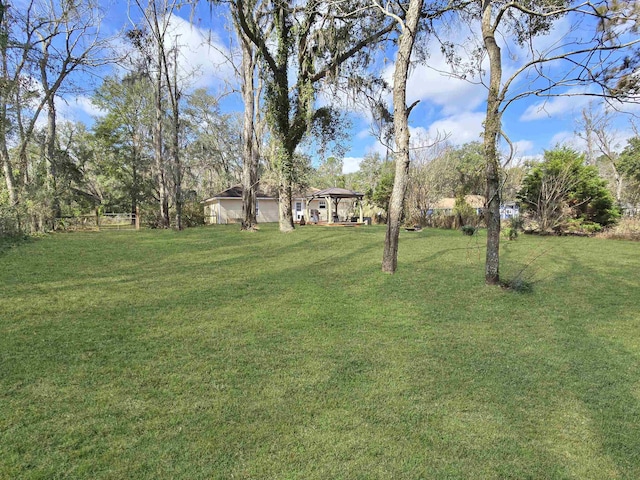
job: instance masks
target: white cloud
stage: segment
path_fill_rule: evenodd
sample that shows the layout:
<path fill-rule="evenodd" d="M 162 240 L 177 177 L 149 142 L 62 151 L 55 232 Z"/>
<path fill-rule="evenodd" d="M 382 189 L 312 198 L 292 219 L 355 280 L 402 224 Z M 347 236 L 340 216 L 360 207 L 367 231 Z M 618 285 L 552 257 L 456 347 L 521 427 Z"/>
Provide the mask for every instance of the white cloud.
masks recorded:
<path fill-rule="evenodd" d="M 167 50 L 171 50 L 177 44 L 179 48 L 178 64 L 179 68 L 179 80 L 185 89 L 204 88 L 222 84 L 229 81 L 233 82 L 235 73 L 230 60 L 233 56 L 233 52 L 229 50 L 228 46 L 224 45 L 217 34 L 207 29 L 200 28 L 179 16 L 174 15 L 170 18 L 166 33 Z M 130 43 L 120 40 L 115 41 L 117 51 L 126 53 L 127 57 L 134 58 L 139 55 Z M 121 76 L 126 74 L 131 65 L 120 63 L 115 67 Z"/>
<path fill-rule="evenodd" d="M 366 150 L 368 154 L 378 154 L 382 157 L 385 158 L 385 157 L 387 153 L 387 147 L 384 145 L 378 140 L 377 139 L 374 143 L 369 146 Z"/>
<path fill-rule="evenodd" d="M 521 121 L 530 121 L 550 118 L 553 117 L 562 117 L 574 114 L 578 111 L 587 106 L 592 98 L 579 95 L 586 91 L 574 89 L 567 92 L 567 96 L 552 97 L 531 105 L 527 108 L 520 118 Z"/>
<path fill-rule="evenodd" d="M 514 152 L 516 156 L 522 156 L 533 149 L 534 145 L 532 141 L 526 140 L 518 140 L 520 141 L 513 142 L 514 150 L 516 152 Z"/>
<path fill-rule="evenodd" d="M 86 96 L 79 96 L 74 98 L 64 100 L 57 98 L 56 101 L 56 105 L 60 116 L 68 120 L 82 120 L 85 116 L 96 117 L 104 116 L 106 112 L 93 105 L 90 98 Z"/>
<path fill-rule="evenodd" d="M 409 105 L 417 100 L 428 101 L 441 107 L 443 115 L 450 115 L 474 109 L 483 103 L 486 98 L 486 91 L 483 86 L 475 84 L 443 74 L 429 67 L 434 64 L 429 62 L 430 66 L 419 65 L 412 73 L 407 82 L 407 96 Z M 443 69 L 447 68 L 445 63 L 434 67 Z"/>
<path fill-rule="evenodd" d="M 343 174 L 353 173 L 359 170 L 360 164 L 364 158 L 360 157 L 344 157 L 343 160 Z"/>
<path fill-rule="evenodd" d="M 366 139 L 372 136 L 372 132 L 368 129 L 363 129 L 358 132 L 355 137 L 356 138 L 360 140 Z"/>
<path fill-rule="evenodd" d="M 455 145 L 461 145 L 469 142 L 482 140 L 480 136 L 483 130 L 482 124 L 485 118 L 484 113 L 472 112 L 455 114 L 432 123 L 427 130 L 428 138 L 437 138 L 438 136 L 449 135 L 448 141 Z"/>
<path fill-rule="evenodd" d="M 443 115 L 452 115 L 475 109 L 485 101 L 487 93 L 485 87 L 477 82 L 478 78 L 468 78 L 475 83 L 456 77 L 449 73 L 452 69 L 440 48 L 430 48 L 429 56 L 425 63 L 416 63 L 410 72 L 407 84 L 407 103 L 412 104 L 415 100 L 427 101 L 442 108 Z M 465 65 L 471 61 L 471 53 L 459 47 L 456 53 L 460 56 L 460 62 Z M 383 73 L 383 77 L 391 84 L 395 64 L 389 64 Z M 467 43 L 462 32 L 458 32 L 452 35 L 451 41 L 460 45 Z M 482 65 L 486 67 L 486 61 Z"/>
<path fill-rule="evenodd" d="M 180 62 L 183 80 L 187 82 L 192 88 L 207 87 L 225 80 L 231 80 L 235 74 L 229 60 L 231 52 L 225 47 L 217 36 L 207 30 L 199 28 L 189 22 L 177 16 L 173 16 L 170 22 L 167 35 L 171 47 L 177 41 L 181 58 Z"/>
<path fill-rule="evenodd" d="M 565 130 L 557 133 L 552 137 L 549 143 L 549 148 L 554 148 L 557 146 L 567 146 L 580 151 L 586 150 L 586 141 L 578 136 L 572 131 Z"/>

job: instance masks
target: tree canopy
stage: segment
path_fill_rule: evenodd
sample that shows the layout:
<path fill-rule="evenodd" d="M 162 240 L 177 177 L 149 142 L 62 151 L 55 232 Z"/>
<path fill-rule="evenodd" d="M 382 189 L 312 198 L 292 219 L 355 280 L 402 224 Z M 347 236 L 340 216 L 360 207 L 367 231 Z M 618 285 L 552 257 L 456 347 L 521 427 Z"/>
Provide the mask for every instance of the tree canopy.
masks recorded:
<path fill-rule="evenodd" d="M 613 197 L 595 167 L 585 165 L 583 155 L 567 147 L 562 147 L 545 152 L 543 162 L 534 165 L 523 180 L 523 185 L 518 197 L 524 208 L 537 223 L 539 230 L 543 232 L 562 231 L 566 226 L 566 222 L 571 219 L 594 223 L 604 227 L 613 223 L 619 216 Z"/>

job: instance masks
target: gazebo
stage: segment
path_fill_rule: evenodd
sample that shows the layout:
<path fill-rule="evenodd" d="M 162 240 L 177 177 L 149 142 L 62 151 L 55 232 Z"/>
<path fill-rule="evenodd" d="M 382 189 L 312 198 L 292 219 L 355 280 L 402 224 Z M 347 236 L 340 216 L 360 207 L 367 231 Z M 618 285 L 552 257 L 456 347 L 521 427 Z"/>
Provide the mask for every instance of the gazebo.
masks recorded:
<path fill-rule="evenodd" d="M 327 217 L 329 224 L 337 223 L 341 223 L 338 217 L 338 205 L 341 200 L 346 199 L 356 199 L 359 207 L 359 223 L 363 223 L 363 213 L 362 200 L 364 195 L 351 190 L 335 187 L 331 187 L 314 193 L 307 197 L 306 206 L 307 204 L 306 218 L 310 218 L 309 213 L 309 205 L 312 200 L 317 199 L 324 199 L 330 207 L 330 211 Z"/>

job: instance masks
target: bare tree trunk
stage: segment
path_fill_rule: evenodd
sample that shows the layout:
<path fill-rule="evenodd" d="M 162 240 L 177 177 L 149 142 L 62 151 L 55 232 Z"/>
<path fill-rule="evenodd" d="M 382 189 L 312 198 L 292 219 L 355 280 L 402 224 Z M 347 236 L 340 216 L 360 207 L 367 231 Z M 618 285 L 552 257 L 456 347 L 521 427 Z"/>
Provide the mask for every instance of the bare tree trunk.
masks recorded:
<path fill-rule="evenodd" d="M 292 187 L 291 182 L 285 181 L 279 187 L 279 215 L 280 231 L 286 233 L 294 230 L 294 225 L 291 205 L 292 199 Z"/>
<path fill-rule="evenodd" d="M 615 165 L 613 165 L 615 185 L 616 189 L 616 201 L 617 205 L 622 205 L 622 195 L 624 180 L 623 176 L 620 173 Z"/>
<path fill-rule="evenodd" d="M 0 154 L 2 158 L 2 162 L 3 172 L 11 206 L 15 206 L 18 202 L 15 183 L 15 178 L 13 174 L 13 170 L 10 163 L 10 159 L 7 148 L 4 134 L 2 134 L 2 145 L 0 149 Z"/>
<path fill-rule="evenodd" d="M 134 215 L 138 215 L 139 211 L 139 204 L 140 182 L 138 171 L 138 166 L 140 162 L 141 154 L 140 140 L 138 135 L 134 132 L 132 140 L 132 186 L 130 194 L 131 196 L 131 213 Z"/>
<path fill-rule="evenodd" d="M 47 180 L 50 199 L 50 219 L 53 229 L 55 226 L 55 219 L 61 217 L 61 210 L 60 201 L 57 183 L 57 175 L 58 175 L 56 162 L 57 158 L 56 139 L 56 110 L 53 94 L 48 98 L 47 107 L 47 115 L 46 152 L 46 160 L 48 168 L 48 176 Z"/>
<path fill-rule="evenodd" d="M 410 135 L 408 125 L 408 117 L 411 110 L 406 104 L 406 87 L 411 55 L 417 32 L 423 0 L 411 0 L 402 29 L 399 42 L 393 81 L 394 130 L 396 150 L 395 154 L 396 170 L 394 184 L 389 204 L 387 226 L 382 263 L 382 271 L 386 273 L 395 273 L 397 266 L 397 259 L 400 225 L 407 186 L 410 160 L 409 153 L 409 145 Z"/>
<path fill-rule="evenodd" d="M 242 92 L 244 105 L 243 132 L 243 171 L 242 175 L 243 193 L 243 222 L 242 229 L 247 230 L 253 230 L 257 224 L 256 203 L 256 194 L 258 179 L 258 164 L 259 158 L 257 146 L 255 127 L 255 87 L 254 78 L 256 59 L 253 46 L 248 38 L 238 29 L 238 33 L 241 38 L 242 52 L 242 75 L 243 79 Z"/>
<path fill-rule="evenodd" d="M 174 120 L 176 124 L 174 126 L 172 151 L 173 149 L 173 160 L 175 172 L 174 174 L 175 188 L 176 223 L 176 227 L 179 231 L 183 229 L 182 218 L 183 201 L 182 186 L 182 169 L 179 148 L 179 124 L 178 126 L 179 118 L 179 111 L 174 111 Z"/>
<path fill-rule="evenodd" d="M 11 167 L 10 158 L 8 150 L 6 134 L 8 125 L 7 110 L 6 100 L 3 94 L 3 99 L 1 107 L 0 128 L 0 154 L 2 161 L 3 172 L 11 206 L 15 206 L 18 202 L 15 179 L 12 166 Z M 3 77 L 6 77 L 6 49 L 3 48 L 2 52 L 3 56 Z"/>
<path fill-rule="evenodd" d="M 159 210 L 161 226 L 167 229 L 170 225 L 168 207 L 168 200 L 166 191 L 165 168 L 163 158 L 163 130 L 162 125 L 163 119 L 162 84 L 162 72 L 161 68 L 162 62 L 162 57 L 160 51 L 158 53 L 158 63 L 155 81 L 155 120 L 153 136 L 154 136 L 154 152 L 159 198 Z"/>
<path fill-rule="evenodd" d="M 176 216 L 176 227 L 179 231 L 183 229 L 182 220 L 182 208 L 183 204 L 182 191 L 182 169 L 180 155 L 180 109 L 179 100 L 180 94 L 178 86 L 177 71 L 177 44 L 174 48 L 174 58 L 173 85 L 170 84 L 166 55 L 163 55 L 168 87 L 170 87 L 170 95 L 172 107 L 172 150 L 174 169 Z M 163 53 L 165 48 L 162 48 Z"/>
<path fill-rule="evenodd" d="M 500 215 L 500 169 L 498 155 L 497 144 L 501 129 L 500 94 L 502 75 L 501 51 L 496 41 L 491 16 L 491 0 L 483 0 L 482 8 L 483 8 L 481 25 L 484 42 L 489 58 L 490 66 L 490 79 L 486 115 L 484 136 L 486 187 L 486 200 L 485 219 L 487 227 L 487 246 L 485 266 L 485 280 L 487 284 L 494 285 L 500 283 L 499 272 Z"/>
<path fill-rule="evenodd" d="M 285 142 L 276 134 L 280 132 L 275 132 L 273 140 L 275 146 L 271 154 L 271 161 L 275 163 L 275 169 L 279 178 L 278 188 L 279 220 L 279 228 L 281 232 L 286 233 L 295 230 L 291 203 L 293 198 L 293 152 L 288 150 L 285 146 Z"/>

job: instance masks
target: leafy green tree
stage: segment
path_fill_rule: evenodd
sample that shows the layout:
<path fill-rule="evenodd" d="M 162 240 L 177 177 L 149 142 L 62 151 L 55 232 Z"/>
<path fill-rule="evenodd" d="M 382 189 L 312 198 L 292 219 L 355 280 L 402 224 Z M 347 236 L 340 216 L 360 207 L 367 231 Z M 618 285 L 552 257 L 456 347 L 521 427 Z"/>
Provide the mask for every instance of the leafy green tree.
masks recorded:
<path fill-rule="evenodd" d="M 130 199 L 130 211 L 135 214 L 136 208 L 142 199 L 142 185 L 146 183 L 150 174 L 150 155 L 151 133 L 153 118 L 153 98 L 150 92 L 152 86 L 146 76 L 131 74 L 121 78 L 108 76 L 92 97 L 92 103 L 106 113 L 103 117 L 96 119 L 93 129 L 97 139 L 103 148 L 108 151 L 101 163 L 104 171 L 109 173 L 122 184 Z"/>
<path fill-rule="evenodd" d="M 636 136 L 628 140 L 628 144 L 624 149 L 620 156 L 620 167 L 624 174 L 630 179 L 640 182 L 640 137 Z"/>
<path fill-rule="evenodd" d="M 314 109 L 316 93 L 321 81 L 327 81 L 336 76 L 341 67 L 350 62 L 357 69 L 371 57 L 363 54 L 370 45 L 383 39 L 393 28 L 393 20 L 381 20 L 369 3 L 358 0 L 328 3 L 312 0 L 302 2 L 280 0 L 267 3 L 267 13 L 274 21 L 268 26 L 256 24 L 253 12 L 261 7 L 262 2 L 258 0 L 233 0 L 232 6 L 236 20 L 245 35 L 255 46 L 263 61 L 262 75 L 265 80 L 265 99 L 266 117 L 274 145 L 272 159 L 273 167 L 279 171 L 280 230 L 286 232 L 294 229 L 291 207 L 292 185 L 296 174 L 294 157 L 296 150 L 318 116 L 318 111 Z"/>
<path fill-rule="evenodd" d="M 344 163 L 343 160 L 335 157 L 329 157 L 323 161 L 317 169 L 314 176 L 313 185 L 319 188 L 340 187 L 345 188 L 345 177 L 342 172 Z"/>
<path fill-rule="evenodd" d="M 562 229 L 568 219 L 578 219 L 584 222 L 592 222 L 604 226 L 614 223 L 619 215 L 613 197 L 607 187 L 606 181 L 599 177 L 596 167 L 584 165 L 584 156 L 569 148 L 564 147 L 545 152 L 543 163 L 533 165 L 523 181 L 523 187 L 518 195 L 523 207 L 538 224 L 540 231 L 545 232 Z"/>
<path fill-rule="evenodd" d="M 388 213 L 389 209 L 389 204 L 393 189 L 394 182 L 395 170 L 393 162 L 385 161 L 380 166 L 376 180 L 374 185 L 367 190 L 364 197 L 374 205 Z"/>
<path fill-rule="evenodd" d="M 186 153 L 183 160 L 185 189 L 195 191 L 198 197 L 209 196 L 218 191 L 222 190 L 239 179 L 244 165 L 242 155 L 246 155 L 243 150 L 244 137 L 237 117 L 232 114 L 223 114 L 220 109 L 218 99 L 203 89 L 198 89 L 189 95 L 181 118 L 186 147 Z"/>
<path fill-rule="evenodd" d="M 508 139 L 502 127 L 503 114 L 514 101 L 534 95 L 567 95 L 567 89 L 588 85 L 590 95 L 600 95 L 606 98 L 623 98 L 637 95 L 637 66 L 640 58 L 637 54 L 638 38 L 636 33 L 640 11 L 635 0 L 608 2 L 599 1 L 543 0 L 539 1 L 523 0 L 486 0 L 470 1 L 460 0 L 454 3 L 459 6 L 462 19 L 470 25 L 480 24 L 480 34 L 471 33 L 477 40 L 477 49 L 472 49 L 470 38 L 465 38 L 465 49 L 475 52 L 470 63 L 463 62 L 458 52 L 462 46 L 444 42 L 443 47 L 448 58 L 461 78 L 468 78 L 470 71 L 486 73 L 482 83 L 487 86 L 486 111 L 483 136 L 485 156 L 486 199 L 485 220 L 487 227 L 487 244 L 485 266 L 485 283 L 494 285 L 500 283 L 499 266 L 501 170 L 499 144 L 501 138 Z M 550 33 L 558 19 L 562 18 L 570 32 L 550 47 L 541 49 L 534 38 Z M 515 44 L 521 49 L 522 62 L 517 68 L 505 69 L 502 47 L 506 40 L 506 45 Z M 549 68 L 559 64 L 566 65 L 567 69 Z M 528 81 L 517 81 L 524 77 Z"/>

